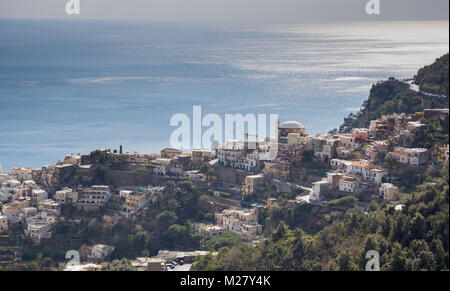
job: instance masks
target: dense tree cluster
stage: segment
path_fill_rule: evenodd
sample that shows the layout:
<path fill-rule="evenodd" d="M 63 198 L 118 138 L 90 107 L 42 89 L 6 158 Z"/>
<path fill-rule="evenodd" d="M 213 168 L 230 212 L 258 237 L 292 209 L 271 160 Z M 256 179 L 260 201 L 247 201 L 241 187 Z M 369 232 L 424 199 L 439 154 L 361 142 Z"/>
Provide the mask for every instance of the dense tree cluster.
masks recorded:
<path fill-rule="evenodd" d="M 444 95 L 449 96 L 449 54 L 447 54 L 437 59 L 434 63 L 419 70 L 417 75 L 415 81 L 419 86 L 421 90 L 430 93 Z"/>
<path fill-rule="evenodd" d="M 107 215 L 108 209 L 102 208 L 96 212 L 81 212 L 73 207 L 66 214 L 70 217 L 82 217 L 82 224 L 72 225 L 61 222 L 57 223 L 51 240 L 42 242 L 39 246 L 26 241 L 24 245 L 23 262 L 10 265 L 7 269 L 48 270 L 58 267 L 59 263 L 66 263 L 65 252 L 71 249 L 79 250 L 82 260 L 86 258 L 89 246 L 99 243 L 112 245 L 116 248 L 109 259 L 114 261 L 104 266 L 108 270 L 127 270 L 130 266 L 128 261 L 121 260 L 124 258 L 131 259 L 141 256 L 155 256 L 160 249 L 191 251 L 200 249 L 202 235 L 192 233 L 191 221 L 211 221 L 211 213 L 201 205 L 200 198 L 202 194 L 190 181 L 181 181 L 177 183 L 170 181 L 165 184 L 165 193 L 160 198 L 158 202 L 149 206 L 145 211 L 133 219 Z M 205 243 L 209 248 L 217 248 L 223 246 L 232 246 L 237 238 L 229 234 L 224 234 L 224 238 L 208 238 Z"/>
<path fill-rule="evenodd" d="M 222 247 L 216 256 L 210 255 L 200 259 L 195 265 L 196 270 L 337 270 L 345 271 L 352 270 L 364 270 L 367 262 L 365 255 L 369 250 L 377 250 L 380 254 L 380 262 L 382 270 L 398 271 L 403 270 L 449 270 L 449 173 L 448 162 L 442 168 L 441 178 L 437 178 L 433 182 L 421 185 L 418 191 L 405 198 L 403 211 L 394 210 L 394 206 L 372 204 L 367 211 L 357 207 L 347 211 L 343 219 L 339 219 L 315 234 L 307 234 L 300 227 L 290 228 L 282 220 L 268 238 L 255 246 L 243 243 L 232 247 Z"/>

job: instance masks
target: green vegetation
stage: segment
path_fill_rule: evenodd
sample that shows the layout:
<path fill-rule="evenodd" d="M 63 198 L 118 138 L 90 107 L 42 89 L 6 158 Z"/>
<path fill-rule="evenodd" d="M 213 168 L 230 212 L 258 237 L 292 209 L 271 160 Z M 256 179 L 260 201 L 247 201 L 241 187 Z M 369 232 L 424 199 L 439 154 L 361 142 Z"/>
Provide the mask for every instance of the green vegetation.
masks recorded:
<path fill-rule="evenodd" d="M 198 260 L 193 266 L 198 270 L 310 270 L 364 270 L 366 262 L 365 255 L 368 250 L 377 250 L 380 254 L 380 261 L 382 270 L 400 271 L 405 270 L 449 270 L 449 171 L 447 162 L 442 169 L 441 178 L 435 179 L 432 184 L 428 183 L 421 186 L 419 191 L 412 194 L 404 200 L 404 211 L 395 211 L 393 206 L 381 205 L 371 205 L 370 210 L 367 214 L 361 208 L 356 207 L 347 211 L 342 219 L 337 220 L 319 232 L 313 235 L 306 234 L 300 227 L 291 228 L 282 221 L 273 232 L 268 239 L 255 246 L 247 244 L 240 244 L 230 248 L 226 247 L 220 249 L 217 256 L 207 256 Z"/>
<path fill-rule="evenodd" d="M 449 108 L 449 98 L 443 98 L 426 96 L 420 92 L 416 92 L 410 89 L 408 84 L 402 82 L 394 78 L 390 78 L 389 80 L 377 83 L 372 86 L 369 97 L 363 104 L 362 108 L 356 115 L 352 113 L 345 119 L 339 130 L 341 132 L 349 132 L 352 128 L 361 127 L 368 127 L 371 120 L 377 119 L 383 115 L 395 113 L 404 113 L 409 114 L 421 111 L 425 109 L 442 108 Z M 416 81 L 429 89 L 434 88 L 439 93 L 448 95 L 448 54 L 439 59 L 433 64 L 420 70 Z"/>
<path fill-rule="evenodd" d="M 419 70 L 414 82 L 419 85 L 421 91 L 448 96 L 449 96 L 449 54 L 447 54 L 437 59 L 434 63 Z"/>
<path fill-rule="evenodd" d="M 428 149 L 432 149 L 434 145 L 441 144 L 449 144 L 449 124 L 443 120 L 436 121 L 432 121 L 422 118 L 418 120 L 426 125 L 423 134 L 416 137 L 414 141 L 412 146 L 419 147 L 427 148 Z"/>
<path fill-rule="evenodd" d="M 200 167 L 200 173 L 202 173 L 208 175 L 213 175 L 215 170 L 214 169 L 212 165 L 208 163 L 203 163 Z"/>
<path fill-rule="evenodd" d="M 134 170 L 134 173 L 139 174 L 151 174 L 152 172 L 152 170 L 148 168 L 138 168 Z"/>
<path fill-rule="evenodd" d="M 90 160 L 92 164 L 104 164 L 107 162 L 108 154 L 106 151 L 97 150 L 90 153 Z"/>
<path fill-rule="evenodd" d="M 204 208 L 199 201 L 202 194 L 190 181 L 184 181 L 177 183 L 170 181 L 165 184 L 166 189 L 159 201 L 151 205 L 133 220 L 118 216 L 116 211 L 108 211 L 108 207 L 103 207 L 94 212 L 84 212 L 68 206 L 64 211 L 64 217 L 82 217 L 81 223 L 74 225 L 61 222 L 57 222 L 51 240 L 43 240 L 39 246 L 34 245 L 27 239 L 24 245 L 23 262 L 8 265 L 6 270 L 50 270 L 56 268 L 62 263 L 67 262 L 65 258 L 65 252 L 70 249 L 79 250 L 83 262 L 86 258 L 88 246 L 100 243 L 112 245 L 116 248 L 111 255 L 112 261 L 104 266 L 104 270 L 128 270 L 130 266 L 128 261 L 121 259 L 126 258 L 132 259 L 141 256 L 155 256 L 160 249 L 191 251 L 200 249 L 202 236 L 191 232 L 191 221 L 197 221 L 201 222 L 211 220 L 211 212 Z M 231 244 L 220 242 L 219 244 L 229 245 Z"/>
<path fill-rule="evenodd" d="M 209 236 L 205 239 L 204 244 L 205 249 L 210 250 L 216 251 L 222 248 L 223 247 L 232 247 L 238 244 L 239 240 L 238 239 L 238 235 L 232 232 L 228 231 L 223 233 L 218 237 L 213 236 Z"/>
<path fill-rule="evenodd" d="M 449 270 L 449 164 L 414 167 L 400 165 L 389 156 L 379 163 L 390 171 L 390 178 L 402 191 L 401 202 L 404 206 L 402 210 L 395 210 L 395 205 L 381 204 L 372 201 L 366 210 L 356 205 L 357 197 L 349 196 L 330 201 L 324 211 L 314 213 L 314 208 L 308 205 L 290 207 L 286 202 L 287 197 L 280 195 L 278 201 L 264 213 L 264 235 L 266 239 L 255 245 L 240 242 L 232 246 L 215 246 L 219 250 L 217 255 L 210 255 L 200 258 L 194 265 L 195 270 L 227 270 L 231 271 L 248 270 L 266 271 L 273 270 L 338 270 L 343 271 L 364 270 L 367 260 L 364 255 L 370 250 L 379 251 L 382 270 L 400 271 L 405 270 L 415 271 L 424 270 Z M 407 84 L 390 77 L 388 81 L 376 83 L 371 89 L 370 96 L 363 106 L 362 110 L 355 115 L 351 114 L 340 128 L 340 132 L 348 132 L 355 127 L 368 127 L 370 121 L 387 114 L 398 113 L 415 113 L 428 108 L 448 108 L 448 98 L 435 97 L 411 90 Z M 448 55 L 438 59 L 434 65 L 421 69 L 416 80 L 423 91 L 448 95 Z M 434 145 L 448 143 L 448 126 L 445 122 L 424 120 L 420 113 L 413 117 L 426 125 L 423 135 L 417 135 L 413 145 L 431 149 Z M 304 173 L 298 169 L 314 163 L 313 153 L 305 151 L 293 162 L 293 168 L 298 171 L 298 177 Z M 338 211 L 343 208 L 348 210 Z"/>
<path fill-rule="evenodd" d="M 353 207 L 358 200 L 356 197 L 349 195 L 351 196 L 346 196 L 338 199 L 332 200 L 327 202 L 327 206 L 330 207 L 335 207 L 342 206 L 349 207 Z"/>
<path fill-rule="evenodd" d="M 80 168 L 75 171 L 75 175 L 88 175 L 90 171 L 88 170 L 90 169 Z"/>

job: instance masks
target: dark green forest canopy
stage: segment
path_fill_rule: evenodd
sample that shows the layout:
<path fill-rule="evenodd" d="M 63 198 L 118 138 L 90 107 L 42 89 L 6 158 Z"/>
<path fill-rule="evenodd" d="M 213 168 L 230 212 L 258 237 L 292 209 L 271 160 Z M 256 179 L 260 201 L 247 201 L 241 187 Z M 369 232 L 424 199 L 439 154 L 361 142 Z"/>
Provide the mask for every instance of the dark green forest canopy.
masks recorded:
<path fill-rule="evenodd" d="M 395 210 L 393 206 L 382 205 L 370 207 L 367 213 L 361 207 L 348 210 L 342 220 L 338 220 L 314 235 L 307 234 L 299 227 L 291 229 L 282 221 L 268 239 L 255 246 L 247 244 L 221 248 L 217 256 L 208 255 L 195 263 L 195 269 L 200 270 L 321 270 L 364 270 L 366 262 L 365 255 L 368 250 L 377 250 L 380 254 L 380 265 L 382 270 L 400 271 L 405 270 L 417 271 L 422 270 L 449 270 L 449 264 L 449 177 L 448 162 L 442 167 L 441 178 L 436 179 L 431 183 L 421 184 L 420 190 L 411 194 L 406 200 L 402 211 Z"/>
<path fill-rule="evenodd" d="M 420 90 L 431 93 L 442 95 L 449 96 L 449 53 L 437 59 L 433 64 L 420 69 L 415 79 L 416 84 L 419 84 Z"/>

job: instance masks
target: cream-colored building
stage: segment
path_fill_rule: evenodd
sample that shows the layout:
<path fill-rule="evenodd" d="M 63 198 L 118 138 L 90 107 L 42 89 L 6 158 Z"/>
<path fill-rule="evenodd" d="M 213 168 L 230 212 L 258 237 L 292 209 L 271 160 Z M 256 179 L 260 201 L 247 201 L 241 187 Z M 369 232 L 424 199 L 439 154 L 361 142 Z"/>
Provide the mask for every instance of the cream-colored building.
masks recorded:
<path fill-rule="evenodd" d="M 379 189 L 379 194 L 387 201 L 398 201 L 399 199 L 399 190 L 397 187 L 390 183 L 382 183 Z"/>
<path fill-rule="evenodd" d="M 147 191 L 141 190 L 137 190 L 139 191 L 134 191 L 130 194 L 129 194 L 124 203 L 122 211 L 120 213 L 125 216 L 128 217 L 132 215 L 137 211 L 146 205 L 150 195 Z"/>
<path fill-rule="evenodd" d="M 291 142 L 290 144 L 294 144 L 301 141 L 301 137 L 305 135 L 305 127 L 300 123 L 296 121 L 288 121 L 278 125 L 278 142 L 284 144 L 289 144 L 289 142 Z"/>
<path fill-rule="evenodd" d="M 31 202 L 30 198 L 18 198 L 20 199 L 14 201 L 10 203 L 4 204 L 2 207 L 2 213 L 3 215 L 8 217 L 9 220 L 16 218 L 18 218 L 20 213 L 22 209 L 30 206 Z"/>
<path fill-rule="evenodd" d="M 395 147 L 393 152 L 390 153 L 392 157 L 393 157 L 399 162 L 404 164 L 417 165 L 421 165 L 425 164 L 428 160 L 430 155 L 430 153 L 427 149 L 423 148 L 411 148 Z"/>
<path fill-rule="evenodd" d="M 70 154 L 65 157 L 63 162 L 64 164 L 81 165 L 81 155 L 79 154 Z"/>
<path fill-rule="evenodd" d="M 158 158 L 152 161 L 152 165 L 154 165 L 153 172 L 154 174 L 161 175 L 166 175 L 169 169 L 169 164 L 170 166 L 171 159 L 165 158 Z"/>
<path fill-rule="evenodd" d="M 48 199 L 46 200 L 44 200 L 38 203 L 38 209 L 41 211 L 45 211 L 52 215 L 59 216 L 61 215 L 61 203 L 53 201 L 54 200 Z"/>
<path fill-rule="evenodd" d="M 131 262 L 133 268 L 137 270 L 138 271 L 164 271 L 166 270 L 164 262 L 165 262 L 163 258 L 156 258 L 140 257 L 142 258 L 137 258 L 136 260 Z"/>
<path fill-rule="evenodd" d="M 250 175 L 245 177 L 245 179 L 244 183 L 242 187 L 242 195 L 245 196 L 246 196 L 253 193 L 257 190 L 257 188 L 263 185 L 265 180 L 264 175 L 260 174 L 258 175 Z"/>
<path fill-rule="evenodd" d="M 0 215 L 0 233 L 5 233 L 9 231 L 8 219 L 7 216 L 3 215 Z"/>
<path fill-rule="evenodd" d="M 16 167 L 10 169 L 9 175 L 20 181 L 31 180 L 32 180 L 32 169 L 30 168 L 26 168 Z"/>
<path fill-rule="evenodd" d="M 257 238 L 262 232 L 262 226 L 258 222 L 258 212 L 256 208 L 251 209 L 227 209 L 222 211 L 222 213 L 216 213 L 216 221 L 217 225 L 225 228 L 230 231 L 237 233 L 241 239 L 247 240 L 251 240 Z"/>
<path fill-rule="evenodd" d="M 64 189 L 57 191 L 56 192 L 54 198 L 56 199 L 54 200 L 63 204 L 76 203 L 78 200 L 78 192 L 73 190 L 69 188 L 64 188 Z"/>
<path fill-rule="evenodd" d="M 207 162 L 209 161 L 213 158 L 213 154 L 211 150 L 197 149 L 193 149 L 192 152 L 192 161 L 195 162 Z"/>
<path fill-rule="evenodd" d="M 48 199 L 48 194 L 45 190 L 39 189 L 32 189 L 31 196 L 32 203 L 38 203 L 47 199 Z"/>
<path fill-rule="evenodd" d="M 110 190 L 108 186 L 98 185 L 93 186 L 85 188 L 80 187 L 78 190 L 78 197 L 77 206 L 86 210 L 95 210 L 103 205 L 110 199 L 111 195 Z"/>
<path fill-rule="evenodd" d="M 209 224 L 195 223 L 197 224 L 193 224 L 193 229 L 195 233 L 200 233 L 205 236 L 218 236 L 220 235 L 227 230 L 225 227 L 217 225 Z"/>
<path fill-rule="evenodd" d="M 164 148 L 160 153 L 161 158 L 170 159 L 178 155 L 180 155 L 184 153 L 180 150 L 172 148 Z"/>

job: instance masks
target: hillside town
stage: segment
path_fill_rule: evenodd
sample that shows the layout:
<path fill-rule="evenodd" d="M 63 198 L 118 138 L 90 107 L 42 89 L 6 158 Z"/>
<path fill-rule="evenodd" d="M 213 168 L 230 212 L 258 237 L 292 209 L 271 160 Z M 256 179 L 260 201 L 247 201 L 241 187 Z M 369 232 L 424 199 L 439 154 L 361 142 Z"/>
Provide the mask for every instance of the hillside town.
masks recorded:
<path fill-rule="evenodd" d="M 166 196 L 166 181 L 190 181 L 200 189 L 207 189 L 209 196 L 207 200 L 214 212 L 214 223 L 198 221 L 192 224 L 191 231 L 204 236 L 219 236 L 228 231 L 235 233 L 241 241 L 257 242 L 263 238 L 262 211 L 276 201 L 276 193 L 290 193 L 289 205 L 300 205 L 309 204 L 313 207 L 326 208 L 330 201 L 336 202 L 351 196 L 365 209 L 371 201 L 383 201 L 398 206 L 403 186 L 397 185 L 391 169 L 401 167 L 414 168 L 443 163 L 449 157 L 449 146 L 445 144 L 435 144 L 430 148 L 415 147 L 416 142 L 424 133 L 427 126 L 424 122 L 449 122 L 449 109 L 427 109 L 422 112 L 385 115 L 370 122 L 369 128 L 354 128 L 348 133 L 331 132 L 327 134 L 309 135 L 303 125 L 296 121 L 278 122 L 278 139 L 269 137 L 262 140 L 232 140 L 212 150 L 195 149 L 189 154 L 173 148 L 165 148 L 158 154 L 124 153 L 121 145 L 119 150 L 99 149 L 89 154 L 71 154 L 53 165 L 44 166 L 40 169 L 24 168 L 11 168 L 8 173 L 3 173 L 0 166 L 0 232 L 3 240 L 13 233 L 38 244 L 51 239 L 57 223 L 77 225 L 84 217 L 72 216 L 63 210 L 69 206 L 85 213 L 95 213 L 106 206 L 119 216 L 131 220 Z M 133 266 L 139 269 L 145 268 L 154 269 L 156 265 L 164 270 L 175 267 L 172 263 L 159 257 L 137 258 Z M 89 263 L 102 262 L 115 248 L 99 242 L 90 247 Z M 0 261 L 4 264 L 21 261 L 20 243 L 1 247 Z M 315 175 L 299 177 L 295 169 L 300 164 L 310 162 L 322 165 L 323 172 L 314 180 Z M 274 147 L 279 151 L 277 157 L 272 160 L 261 159 Z M 260 194 L 271 188 L 274 193 L 262 199 Z M 100 172 L 102 184 L 94 183 Z M 394 163 L 391 168 L 385 166 Z"/>

